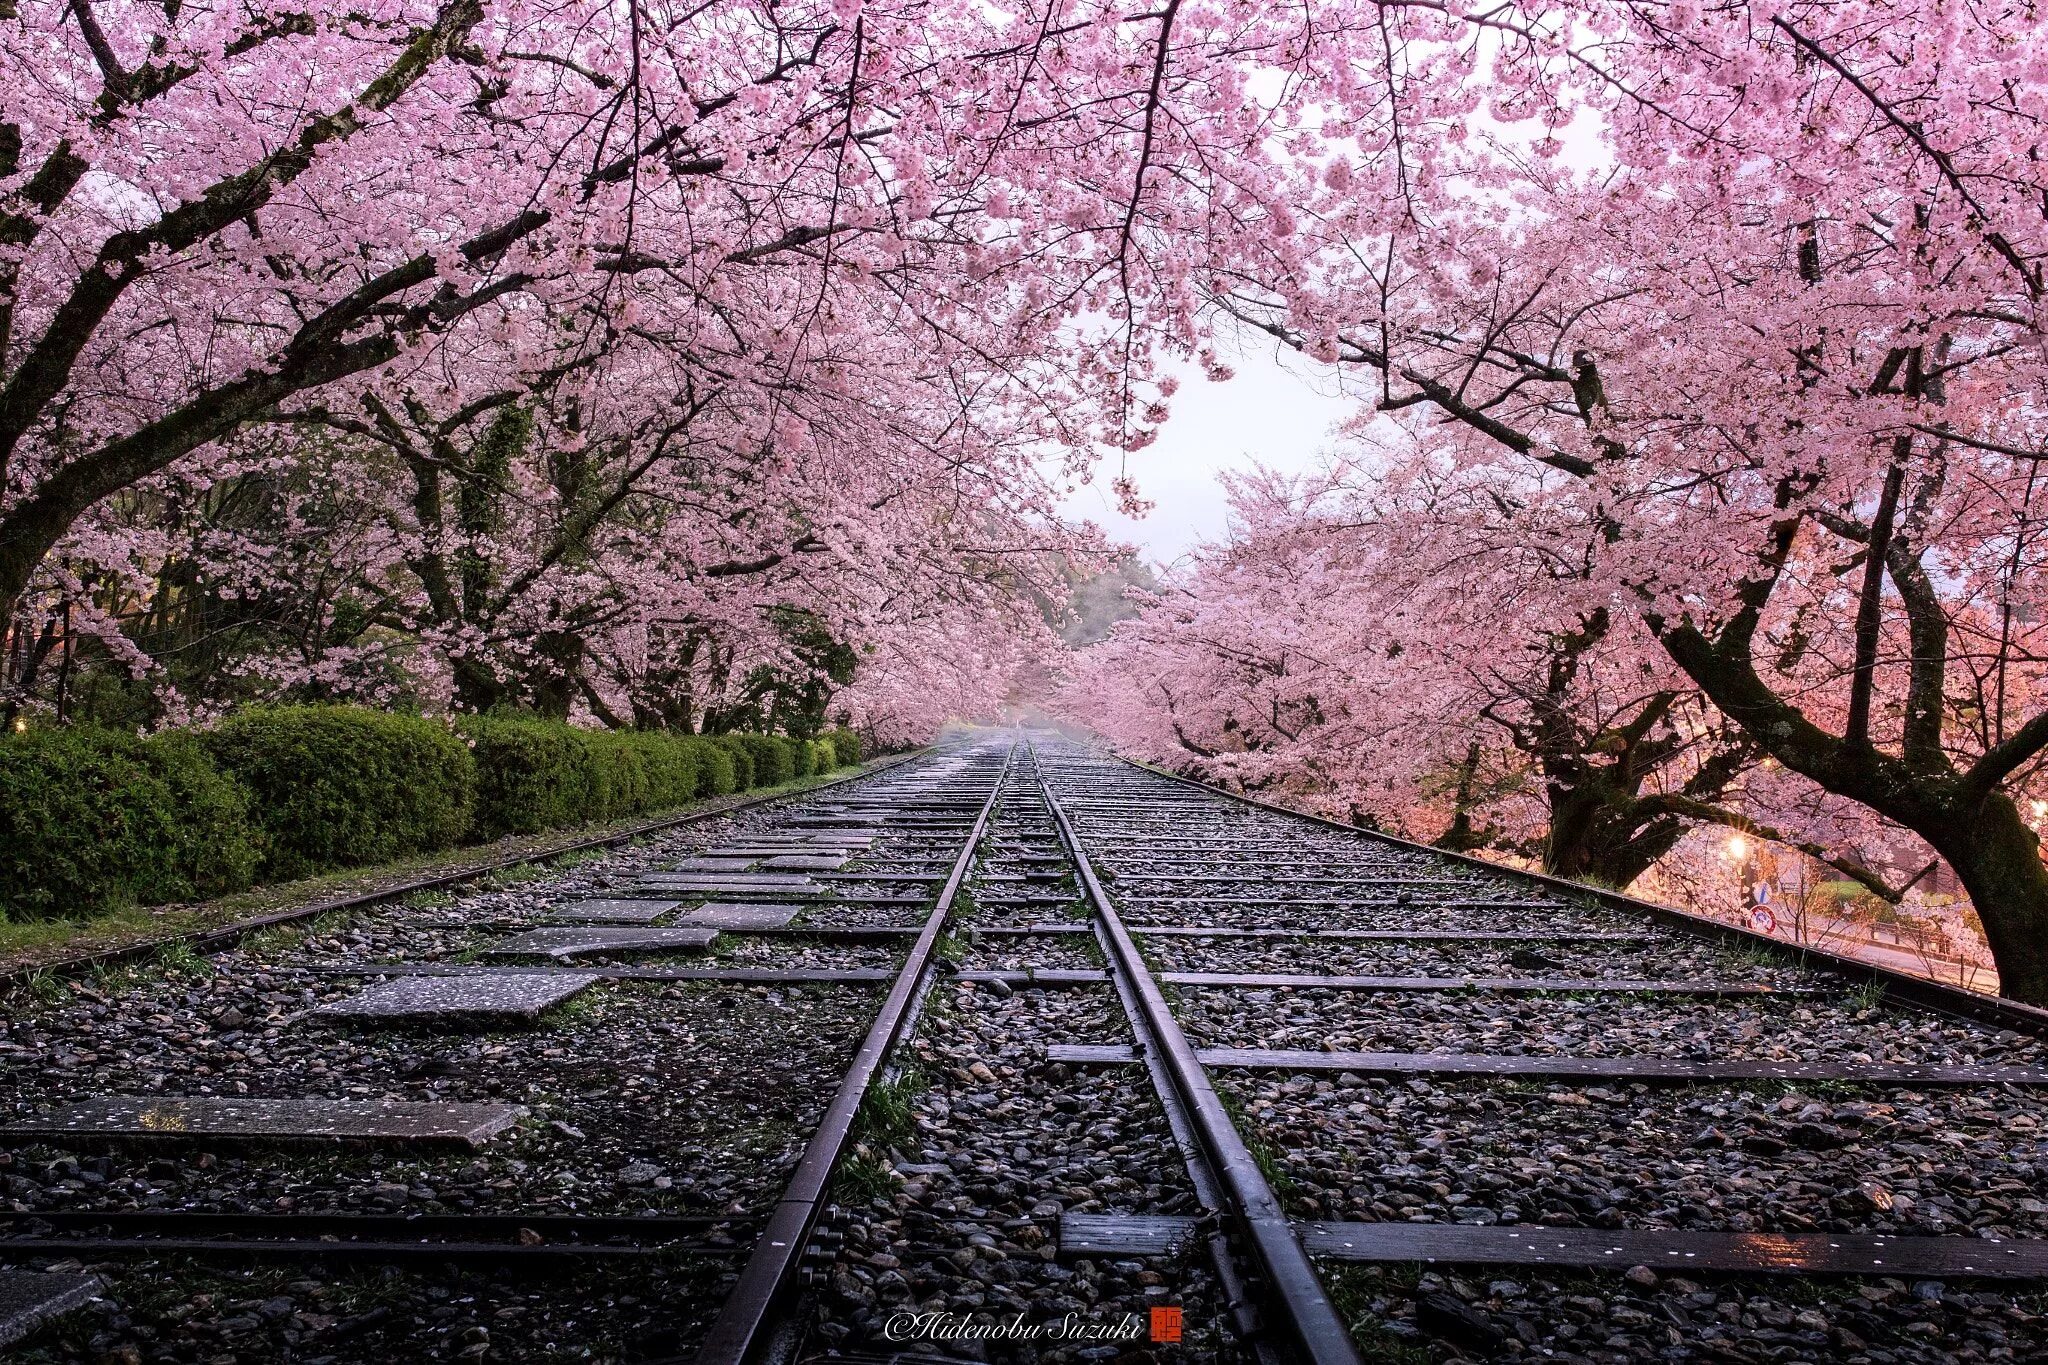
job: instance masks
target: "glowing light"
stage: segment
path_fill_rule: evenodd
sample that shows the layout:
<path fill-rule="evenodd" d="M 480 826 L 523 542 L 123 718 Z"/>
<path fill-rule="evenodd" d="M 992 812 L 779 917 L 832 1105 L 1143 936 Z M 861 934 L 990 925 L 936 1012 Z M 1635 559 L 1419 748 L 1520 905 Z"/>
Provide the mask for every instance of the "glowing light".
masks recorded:
<path fill-rule="evenodd" d="M 2031 802 L 2031 812 L 2034 819 L 2038 821 L 2048 814 L 2048 801 L 2036 799 Z"/>
<path fill-rule="evenodd" d="M 17 717 L 13 724 L 13 728 L 16 733 L 25 733 L 28 728 L 28 723 L 25 717 Z M 2036 802 L 2037 807 L 2042 803 Z"/>
<path fill-rule="evenodd" d="M 1740 834 L 1734 834 L 1729 837 L 1726 846 L 1727 857 L 1738 861 L 1746 856 L 1749 848 L 1749 844 L 1745 837 Z"/>

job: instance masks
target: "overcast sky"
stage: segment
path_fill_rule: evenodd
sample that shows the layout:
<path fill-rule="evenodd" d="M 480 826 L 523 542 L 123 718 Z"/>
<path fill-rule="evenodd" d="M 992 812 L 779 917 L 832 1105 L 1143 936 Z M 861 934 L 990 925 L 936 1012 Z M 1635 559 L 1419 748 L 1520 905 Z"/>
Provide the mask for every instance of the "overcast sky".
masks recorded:
<path fill-rule="evenodd" d="M 1260 463 L 1284 469 L 1307 469 L 1328 445 L 1331 429 L 1356 403 L 1337 396 L 1335 380 L 1290 355 L 1284 363 L 1273 346 L 1249 345 L 1226 357 L 1237 373 L 1229 382 L 1212 383 L 1192 364 L 1181 368 L 1181 388 L 1173 400 L 1171 416 L 1155 444 L 1129 458 L 1129 471 L 1155 506 L 1145 519 L 1134 521 L 1118 514 L 1109 484 L 1116 472 L 1113 462 L 1099 469 L 1095 483 L 1076 489 L 1064 503 L 1067 513 L 1094 521 L 1117 539 L 1136 545 L 1144 558 L 1160 566 L 1171 564 L 1203 540 L 1219 538 L 1227 526 L 1226 503 L 1216 473 Z"/>

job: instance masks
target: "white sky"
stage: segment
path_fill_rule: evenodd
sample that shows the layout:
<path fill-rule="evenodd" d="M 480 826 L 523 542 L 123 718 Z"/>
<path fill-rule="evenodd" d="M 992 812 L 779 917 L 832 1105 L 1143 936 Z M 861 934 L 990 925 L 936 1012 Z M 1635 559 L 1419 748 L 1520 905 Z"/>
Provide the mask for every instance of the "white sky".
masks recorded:
<path fill-rule="evenodd" d="M 1269 347 L 1249 344 L 1225 359 L 1237 373 L 1228 382 L 1211 383 L 1193 363 L 1179 368 L 1181 386 L 1171 403 L 1171 415 L 1153 446 L 1128 457 L 1128 469 L 1143 496 L 1157 505 L 1138 522 L 1119 514 L 1109 484 L 1117 472 L 1113 459 L 1098 468 L 1094 483 L 1076 488 L 1062 504 L 1068 515 L 1095 521 L 1115 539 L 1136 545 L 1142 557 L 1160 566 L 1171 564 L 1204 540 L 1220 538 L 1227 526 L 1227 506 L 1217 473 L 1258 463 L 1286 470 L 1308 470 L 1329 444 L 1333 426 L 1357 408 L 1357 400 L 1338 396 L 1338 382 L 1324 369 L 1290 355 L 1282 359 L 1277 341 Z"/>

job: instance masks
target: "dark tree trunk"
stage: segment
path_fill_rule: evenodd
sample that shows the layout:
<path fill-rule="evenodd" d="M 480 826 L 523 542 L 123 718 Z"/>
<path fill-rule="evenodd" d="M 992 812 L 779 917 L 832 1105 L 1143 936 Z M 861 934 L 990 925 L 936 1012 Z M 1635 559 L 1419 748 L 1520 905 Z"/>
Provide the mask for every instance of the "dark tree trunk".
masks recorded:
<path fill-rule="evenodd" d="M 2048 868 L 2042 861 L 2037 834 L 2025 824 L 2017 805 L 2002 792 L 1993 792 L 1972 812 L 1943 822 L 1942 830 L 1916 829 L 1950 864 L 1975 907 L 2000 974 L 2002 996 L 2037 1004 L 2048 1004 Z"/>

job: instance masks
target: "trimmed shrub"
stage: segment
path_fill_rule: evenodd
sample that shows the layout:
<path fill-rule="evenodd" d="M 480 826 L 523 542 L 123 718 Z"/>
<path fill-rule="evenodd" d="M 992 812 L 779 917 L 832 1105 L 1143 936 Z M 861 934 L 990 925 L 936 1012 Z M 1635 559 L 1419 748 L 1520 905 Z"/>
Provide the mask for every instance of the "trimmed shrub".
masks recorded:
<path fill-rule="evenodd" d="M 813 755 L 812 768 L 814 773 L 822 773 L 830 771 L 839 766 L 835 749 L 829 741 L 824 739 L 813 739 L 805 742 L 811 750 Z"/>
<path fill-rule="evenodd" d="M 796 779 L 802 779 L 813 775 L 817 770 L 816 760 L 817 756 L 816 751 L 809 742 L 795 738 L 783 738 L 781 742 L 789 753 L 792 777 Z"/>
<path fill-rule="evenodd" d="M 438 721 L 343 706 L 254 707 L 236 714 L 201 739 L 207 755 L 248 792 L 250 816 L 261 833 L 263 876 L 282 881 L 326 869 L 374 863 L 453 846 L 468 830 L 478 768 L 463 740 Z"/>
<path fill-rule="evenodd" d="M 752 778 L 750 786 L 756 788 L 779 786 L 792 780 L 794 776 L 791 753 L 786 743 L 776 736 L 749 733 L 736 735 L 731 737 L 746 749 L 752 760 Z"/>
<path fill-rule="evenodd" d="M 862 742 L 860 736 L 850 729 L 838 728 L 828 733 L 825 738 L 834 750 L 837 766 L 850 766 L 862 762 Z"/>
<path fill-rule="evenodd" d="M 737 766 L 742 755 L 737 755 L 735 749 L 708 737 L 693 737 L 682 741 L 696 764 L 696 796 L 703 798 L 725 795 L 743 789 L 745 784 L 740 781 Z"/>
<path fill-rule="evenodd" d="M 690 737 L 661 732 L 635 731 L 606 736 L 627 743 L 639 757 L 645 776 L 645 789 L 640 802 L 633 810 L 661 810 L 685 804 L 699 796 L 702 782 L 702 761 L 695 743 Z"/>
<path fill-rule="evenodd" d="M 752 749 L 743 742 L 741 736 L 728 734 L 712 737 L 711 741 L 729 756 L 733 764 L 735 775 L 734 791 L 743 792 L 757 786 Z"/>
<path fill-rule="evenodd" d="M 518 716 L 490 715 L 463 718 L 457 725 L 475 760 L 476 797 L 469 838 L 479 843 L 512 834 L 528 834 L 593 818 L 587 813 L 602 803 L 603 792 L 592 790 L 606 780 L 602 766 L 595 773 L 584 735 L 567 725 Z"/>
<path fill-rule="evenodd" d="M 148 739 L 102 730 L 35 732 L 0 740 L 0 910 L 14 920 L 86 916 L 133 903 L 156 904 L 223 894 L 249 886 L 258 859 L 246 799 L 234 783 L 217 770 L 190 735 L 174 734 Z"/>
<path fill-rule="evenodd" d="M 572 813 L 566 823 L 613 819 L 647 810 L 657 804 L 653 798 L 654 773 L 665 753 L 664 737 L 633 732 L 583 731 L 566 726 L 578 739 L 585 771 L 586 797 L 580 813 Z"/>

